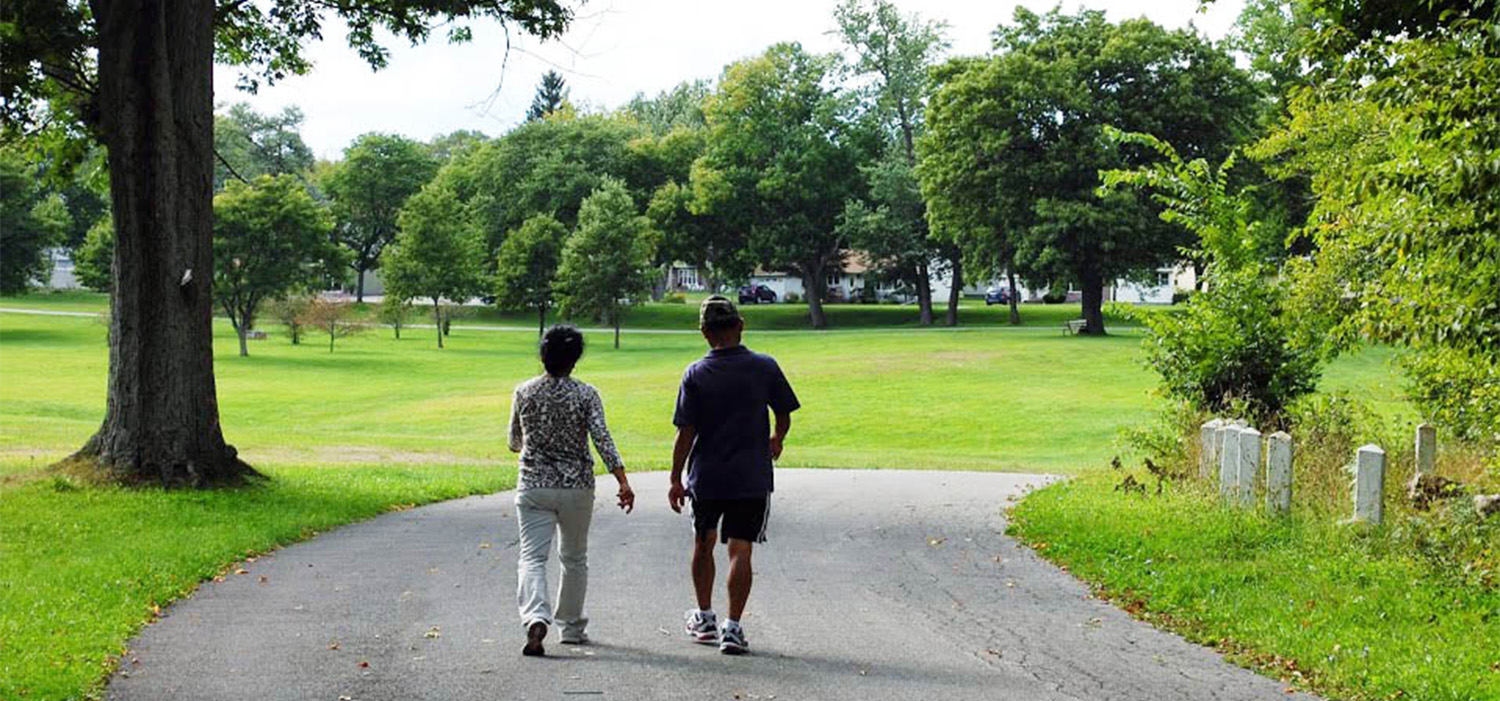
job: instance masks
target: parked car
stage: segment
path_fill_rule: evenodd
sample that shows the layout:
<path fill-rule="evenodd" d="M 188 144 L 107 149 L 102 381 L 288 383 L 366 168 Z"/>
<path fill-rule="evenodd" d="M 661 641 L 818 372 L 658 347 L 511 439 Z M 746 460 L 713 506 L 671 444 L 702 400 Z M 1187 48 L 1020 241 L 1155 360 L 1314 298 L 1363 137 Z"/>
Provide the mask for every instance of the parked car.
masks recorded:
<path fill-rule="evenodd" d="M 777 300 L 777 296 L 774 290 L 765 285 L 758 284 L 740 287 L 738 292 L 739 304 L 748 304 L 775 303 Z"/>
<path fill-rule="evenodd" d="M 987 289 L 985 296 L 985 300 L 986 306 L 997 304 L 1010 304 L 1012 291 L 1008 286 L 995 286 Z"/>

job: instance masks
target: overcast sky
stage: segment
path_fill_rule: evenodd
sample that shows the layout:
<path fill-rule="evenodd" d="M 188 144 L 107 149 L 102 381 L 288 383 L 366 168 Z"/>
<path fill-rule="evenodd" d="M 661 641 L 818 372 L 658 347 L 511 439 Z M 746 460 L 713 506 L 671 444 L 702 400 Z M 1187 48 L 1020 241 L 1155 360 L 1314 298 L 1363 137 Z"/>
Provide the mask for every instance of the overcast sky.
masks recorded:
<path fill-rule="evenodd" d="M 302 136 L 319 158 L 337 158 L 353 138 L 368 131 L 394 132 L 422 140 L 458 129 L 474 129 L 495 136 L 521 122 L 541 74 L 552 67 L 564 75 L 574 103 L 612 110 L 642 91 L 651 96 L 684 80 L 716 77 L 727 63 L 756 54 L 778 41 L 798 41 L 813 52 L 838 50 L 838 43 L 829 33 L 835 0 L 594 0 L 582 6 L 570 30 L 559 40 L 547 42 L 513 36 L 507 62 L 504 33 L 496 23 L 475 26 L 473 43 L 451 46 L 440 36 L 418 48 L 387 40 L 392 55 L 388 68 L 375 73 L 346 45 L 343 24 L 331 23 L 324 32 L 327 39 L 307 48 L 315 67 L 310 75 L 290 79 L 252 95 L 235 90 L 235 69 L 216 68 L 216 100 L 223 104 L 246 100 L 261 112 L 278 111 L 285 105 L 298 105 L 306 115 Z M 953 56 L 988 52 L 991 30 L 1010 17 L 1017 4 L 1042 12 L 1056 4 L 1054 0 L 1011 2 L 1004 0 L 895 0 L 903 9 L 948 22 Z M 1198 11 L 1199 0 L 1086 0 L 1082 5 L 1105 9 L 1112 21 L 1143 15 L 1169 28 L 1193 25 L 1213 39 L 1223 38 L 1243 5 L 1243 0 L 1217 0 L 1205 14 Z M 1079 2 L 1062 2 L 1065 12 L 1077 9 Z"/>

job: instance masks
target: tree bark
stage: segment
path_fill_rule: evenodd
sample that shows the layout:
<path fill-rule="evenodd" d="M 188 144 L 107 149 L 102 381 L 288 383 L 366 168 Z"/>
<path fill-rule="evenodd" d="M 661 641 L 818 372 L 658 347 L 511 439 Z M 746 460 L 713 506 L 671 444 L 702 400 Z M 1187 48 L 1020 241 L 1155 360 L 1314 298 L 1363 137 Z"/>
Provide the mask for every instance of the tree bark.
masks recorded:
<path fill-rule="evenodd" d="M 365 268 L 356 268 L 356 303 L 363 303 L 363 298 L 365 283 Z"/>
<path fill-rule="evenodd" d="M 1007 279 L 1009 287 L 1009 301 L 1010 315 L 1009 324 L 1020 326 L 1021 322 L 1019 311 L 1018 289 L 1015 272 L 1007 269 Z"/>
<path fill-rule="evenodd" d="M 614 333 L 614 349 L 618 350 L 620 347 L 620 328 L 621 326 L 620 311 L 617 306 L 611 310 L 610 315 L 613 323 Z"/>
<path fill-rule="evenodd" d="M 945 322 L 950 327 L 958 325 L 958 308 L 962 293 L 963 282 L 962 261 L 960 255 L 955 255 L 951 258 L 952 278 L 952 284 L 950 289 Z"/>
<path fill-rule="evenodd" d="M 110 321 L 110 364 L 105 415 L 100 430 L 60 468 L 119 483 L 196 487 L 237 483 L 256 474 L 224 440 L 219 420 L 213 364 L 212 305 L 212 235 L 213 3 L 190 0 L 96 0 L 90 3 L 97 24 L 99 53 L 99 134 L 107 149 L 116 243 L 113 262 L 115 274 Z"/>
<path fill-rule="evenodd" d="M 243 324 L 239 324 L 236 329 L 239 346 L 239 353 L 240 357 L 248 357 L 247 335 L 248 331 Z"/>
<path fill-rule="evenodd" d="M 919 309 L 919 325 L 926 326 L 932 325 L 934 319 L 930 272 L 928 264 L 918 264 L 916 272 L 916 284 Z"/>
<path fill-rule="evenodd" d="M 438 346 L 440 349 L 444 348 L 443 316 L 440 301 L 434 298 L 434 311 L 435 327 L 437 332 Z"/>
<path fill-rule="evenodd" d="M 543 337 L 545 333 L 545 329 L 546 305 L 538 305 L 538 333 L 539 339 Z"/>
<path fill-rule="evenodd" d="M 824 276 L 821 265 L 811 268 L 811 272 L 804 272 L 803 279 L 805 296 L 809 309 L 809 315 L 812 328 L 819 330 L 825 329 L 827 325 L 821 299 L 826 291 L 824 287 Z"/>
<path fill-rule="evenodd" d="M 1102 335 L 1106 333 L 1103 320 L 1102 309 L 1104 285 L 1102 275 L 1095 271 L 1088 271 L 1081 275 L 1082 296 L 1081 298 L 1082 314 L 1085 325 L 1079 332 L 1090 335 Z"/>

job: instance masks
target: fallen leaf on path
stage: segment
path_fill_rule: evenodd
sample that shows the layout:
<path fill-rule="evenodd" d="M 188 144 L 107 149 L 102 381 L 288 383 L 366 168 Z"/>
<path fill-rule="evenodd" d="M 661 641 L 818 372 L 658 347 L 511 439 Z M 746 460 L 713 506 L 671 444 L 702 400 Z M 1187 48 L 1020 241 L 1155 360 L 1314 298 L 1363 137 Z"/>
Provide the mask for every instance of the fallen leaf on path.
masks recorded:
<path fill-rule="evenodd" d="M 489 549 L 493 546 L 490 543 L 486 542 L 482 542 L 479 546 L 480 549 Z"/>
<path fill-rule="evenodd" d="M 440 638 L 441 636 L 440 626 L 433 625 L 424 635 L 425 638 L 432 639 Z"/>
<path fill-rule="evenodd" d="M 483 644 L 493 644 L 495 641 L 492 639 L 485 638 L 480 641 Z"/>
<path fill-rule="evenodd" d="M 946 541 L 946 537 L 939 537 L 935 538 L 929 538 L 928 541 L 929 546 L 935 547 L 941 545 Z"/>
<path fill-rule="evenodd" d="M 334 651 L 340 650 L 341 644 L 337 641 L 333 641 L 328 645 L 328 649 Z"/>
<path fill-rule="evenodd" d="M 234 574 L 239 575 L 243 575 L 248 574 L 248 571 L 242 568 L 237 568 L 234 572 Z"/>
<path fill-rule="evenodd" d="M 258 576 L 258 584 L 267 584 L 269 580 L 269 577 L 265 575 Z"/>
<path fill-rule="evenodd" d="M 366 661 L 361 661 L 358 663 L 358 667 L 363 668 L 369 668 L 370 664 Z"/>

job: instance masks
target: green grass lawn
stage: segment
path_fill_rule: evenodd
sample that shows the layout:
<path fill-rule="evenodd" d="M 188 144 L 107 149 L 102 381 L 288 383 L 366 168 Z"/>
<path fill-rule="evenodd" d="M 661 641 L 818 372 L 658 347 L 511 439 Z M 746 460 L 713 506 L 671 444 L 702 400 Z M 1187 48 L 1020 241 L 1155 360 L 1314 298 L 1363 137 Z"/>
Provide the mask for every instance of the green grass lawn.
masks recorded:
<path fill-rule="evenodd" d="M 1324 520 L 1270 518 L 1257 513 L 1221 508 L 1213 498 L 1186 488 L 1169 490 L 1162 496 L 1127 496 L 1112 489 L 1119 476 L 1098 472 L 1036 492 L 1012 510 L 1012 532 L 1077 576 L 1096 585 L 1119 606 L 1198 642 L 1217 646 L 1240 663 L 1343 699 L 1419 699 L 1423 701 L 1487 701 L 1500 698 L 1500 590 L 1467 581 L 1458 570 L 1439 570 L 1407 549 L 1391 547 L 1390 533 L 1356 531 Z"/>
<path fill-rule="evenodd" d="M 510 487 L 515 459 L 504 448 L 504 426 L 513 385 L 539 372 L 534 333 L 455 330 L 446 349 L 437 350 L 432 329 L 410 329 L 399 342 L 384 328 L 339 343 L 333 354 L 316 337 L 297 347 L 278 335 L 251 343 L 251 357 L 240 358 L 228 323 L 215 324 L 218 390 L 226 438 L 273 481 L 240 491 L 207 493 L 83 488 L 45 476 L 40 470 L 83 444 L 103 416 L 107 364 L 106 327 L 96 318 L 0 313 L 0 586 L 0 698 L 62 699 L 97 690 L 128 637 L 161 606 L 241 557 L 398 506 Z M 1025 309 L 1031 328 L 1004 328 L 1002 309 L 970 305 L 964 309 L 967 332 L 878 327 L 910 307 L 831 307 L 838 333 L 755 333 L 755 328 L 794 328 L 802 311 L 793 306 L 750 307 L 750 347 L 777 355 L 802 401 L 782 464 L 789 466 L 1036 471 L 1077 474 L 1107 463 L 1121 429 L 1152 420 L 1154 376 L 1139 363 L 1140 331 L 1122 327 L 1105 338 L 1065 337 L 1057 325 L 1077 314 L 1076 304 Z M 600 387 L 617 443 L 632 470 L 667 467 L 673 435 L 670 419 L 681 369 L 704 352 L 702 338 L 688 334 L 627 334 L 616 352 L 607 333 L 592 333 L 577 376 Z M 1331 369 L 1329 381 L 1346 387 L 1395 386 L 1377 353 Z M 101 312 L 99 295 L 59 294 L 0 300 L 0 307 Z M 694 328 L 696 309 L 690 305 L 655 305 L 638 310 L 631 323 L 654 328 Z"/>

